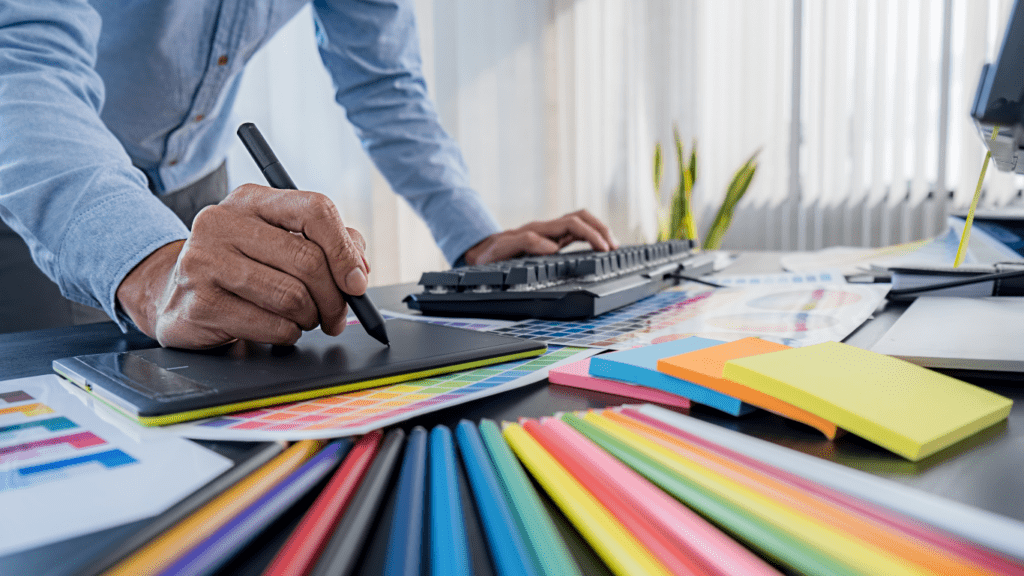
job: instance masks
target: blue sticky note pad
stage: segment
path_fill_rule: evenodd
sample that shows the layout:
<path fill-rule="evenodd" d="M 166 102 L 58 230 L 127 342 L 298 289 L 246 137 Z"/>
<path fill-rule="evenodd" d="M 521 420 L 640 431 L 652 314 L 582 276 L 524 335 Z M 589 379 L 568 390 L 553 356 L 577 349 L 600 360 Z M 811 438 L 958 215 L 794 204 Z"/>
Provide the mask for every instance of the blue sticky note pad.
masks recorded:
<path fill-rule="evenodd" d="M 712 407 L 735 416 L 752 412 L 755 408 L 735 398 L 679 378 L 657 371 L 658 360 L 725 343 L 718 340 L 696 337 L 690 337 L 682 339 L 621 351 L 598 355 L 591 358 L 589 370 L 591 376 L 602 377 L 658 389 L 687 398 L 692 401 Z"/>

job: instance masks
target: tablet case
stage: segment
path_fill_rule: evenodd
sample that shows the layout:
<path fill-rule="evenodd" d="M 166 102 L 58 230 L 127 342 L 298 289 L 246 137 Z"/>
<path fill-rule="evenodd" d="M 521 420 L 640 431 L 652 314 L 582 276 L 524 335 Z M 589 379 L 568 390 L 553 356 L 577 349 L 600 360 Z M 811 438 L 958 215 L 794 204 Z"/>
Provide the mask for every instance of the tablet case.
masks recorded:
<path fill-rule="evenodd" d="M 381 345 L 357 326 L 351 326 L 336 338 L 317 331 L 306 332 L 294 346 L 285 347 L 242 341 L 203 352 L 161 348 L 78 356 L 53 361 L 53 371 L 146 426 L 164 425 L 282 403 L 310 399 L 540 355 L 547 349 L 544 344 L 520 338 L 393 318 L 385 322 L 392 346 Z"/>

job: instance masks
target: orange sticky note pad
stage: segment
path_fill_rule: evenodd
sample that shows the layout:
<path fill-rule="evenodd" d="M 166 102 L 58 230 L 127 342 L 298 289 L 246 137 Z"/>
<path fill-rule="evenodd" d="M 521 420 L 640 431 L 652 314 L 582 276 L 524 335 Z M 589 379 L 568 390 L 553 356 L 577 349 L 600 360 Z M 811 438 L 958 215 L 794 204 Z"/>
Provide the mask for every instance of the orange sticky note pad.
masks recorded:
<path fill-rule="evenodd" d="M 656 367 L 659 371 L 674 377 L 686 380 L 736 398 L 742 401 L 796 421 L 801 422 L 821 431 L 830 440 L 834 439 L 838 431 L 837 425 L 825 419 L 767 394 L 722 377 L 725 364 L 731 360 L 790 349 L 790 347 L 754 337 L 749 337 L 734 341 L 659 360 Z"/>

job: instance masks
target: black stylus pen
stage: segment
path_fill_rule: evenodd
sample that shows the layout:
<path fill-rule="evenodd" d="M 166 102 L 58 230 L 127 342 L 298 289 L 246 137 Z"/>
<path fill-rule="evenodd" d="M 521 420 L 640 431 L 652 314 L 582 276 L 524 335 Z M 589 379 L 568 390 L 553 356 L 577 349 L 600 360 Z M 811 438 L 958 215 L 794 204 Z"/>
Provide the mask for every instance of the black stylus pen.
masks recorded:
<path fill-rule="evenodd" d="M 272 188 L 297 190 L 296 186 L 256 126 L 251 123 L 243 123 L 236 132 Z M 369 335 L 386 345 L 390 345 L 383 318 L 367 295 L 354 296 L 342 292 L 344 300 L 353 311 L 362 326 Z"/>

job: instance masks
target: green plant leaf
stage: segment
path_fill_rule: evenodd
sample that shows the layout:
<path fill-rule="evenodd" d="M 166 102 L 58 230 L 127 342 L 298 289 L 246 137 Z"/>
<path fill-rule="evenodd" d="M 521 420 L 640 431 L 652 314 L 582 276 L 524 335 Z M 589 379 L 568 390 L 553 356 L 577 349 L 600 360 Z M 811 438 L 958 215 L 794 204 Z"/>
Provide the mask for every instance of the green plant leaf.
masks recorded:
<path fill-rule="evenodd" d="M 720 248 L 722 240 L 732 221 L 735 209 L 749 188 L 758 166 L 756 159 L 760 151 L 759 148 L 735 173 L 727 188 L 726 194 L 705 239 L 703 246 L 704 250 L 715 250 Z"/>

